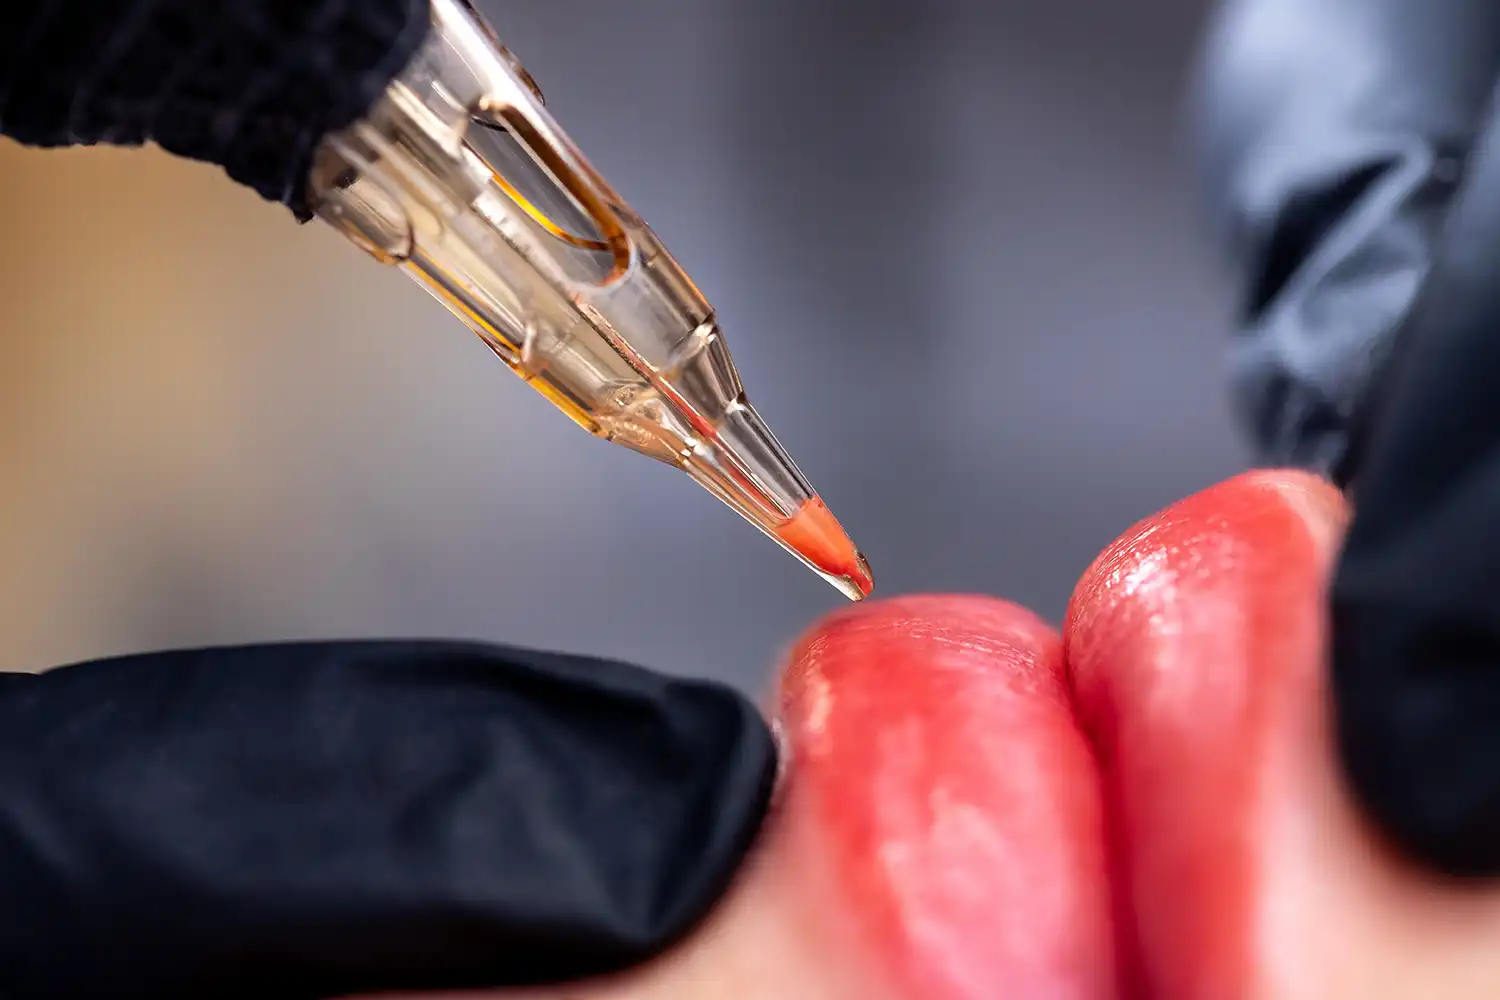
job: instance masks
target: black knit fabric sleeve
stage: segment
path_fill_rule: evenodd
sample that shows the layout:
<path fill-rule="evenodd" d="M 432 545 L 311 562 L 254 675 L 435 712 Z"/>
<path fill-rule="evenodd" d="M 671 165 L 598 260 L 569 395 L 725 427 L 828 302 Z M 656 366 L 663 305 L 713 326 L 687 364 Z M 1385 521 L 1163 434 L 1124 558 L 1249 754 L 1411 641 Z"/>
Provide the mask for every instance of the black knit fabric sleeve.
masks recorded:
<path fill-rule="evenodd" d="M 152 141 L 173 154 L 222 166 L 230 177 L 307 219 L 303 185 L 314 147 L 323 136 L 357 119 L 416 52 L 430 29 L 428 0 L 6 0 L 0 7 L 0 131 L 22 144 L 51 147 L 95 144 L 136 145 Z"/>

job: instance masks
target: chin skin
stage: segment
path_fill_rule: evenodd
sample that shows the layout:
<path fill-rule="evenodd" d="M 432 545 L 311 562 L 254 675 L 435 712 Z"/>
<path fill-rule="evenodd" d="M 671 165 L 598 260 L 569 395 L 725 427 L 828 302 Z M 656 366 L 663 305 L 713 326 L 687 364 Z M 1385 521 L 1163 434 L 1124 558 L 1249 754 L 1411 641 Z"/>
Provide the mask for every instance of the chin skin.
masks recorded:
<path fill-rule="evenodd" d="M 792 650 L 774 700 L 788 759 L 781 798 L 739 883 L 704 926 L 662 960 L 615 979 L 494 996 L 531 1000 L 1488 1000 L 1500 995 L 1500 892 L 1436 885 L 1388 853 L 1350 805 L 1329 750 L 1323 682 L 1324 589 L 1348 512 L 1332 487 L 1298 473 L 1256 472 L 1208 489 L 1139 524 L 1106 550 L 1081 578 L 1061 637 L 1023 609 L 989 598 L 924 596 L 863 604 L 822 621 Z"/>

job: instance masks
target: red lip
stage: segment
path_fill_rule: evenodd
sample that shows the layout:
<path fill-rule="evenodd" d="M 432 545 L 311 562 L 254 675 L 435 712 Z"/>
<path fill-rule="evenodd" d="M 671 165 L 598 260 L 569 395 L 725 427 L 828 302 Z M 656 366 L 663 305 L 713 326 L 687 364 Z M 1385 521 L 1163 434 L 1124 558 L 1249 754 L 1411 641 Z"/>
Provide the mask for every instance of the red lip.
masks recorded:
<path fill-rule="evenodd" d="M 781 711 L 792 753 L 796 795 L 812 810 L 828 839 L 827 863 L 870 953 L 877 955 L 900 987 L 896 994 L 932 1000 L 991 1000 L 996 997 L 1096 1000 L 1114 995 L 1102 814 L 1094 760 L 1073 718 L 1065 687 L 1060 639 L 1047 625 L 1021 608 L 982 597 L 900 598 L 852 610 L 828 620 L 796 649 L 781 689 Z"/>
<path fill-rule="evenodd" d="M 1156 1000 L 1233 1000 L 1266 994 L 1255 968 L 1259 881 L 1270 826 L 1285 797 L 1289 732 L 1305 732 L 1316 718 L 1321 589 L 1330 546 L 1310 528 L 1307 504 L 1337 511 L 1342 502 L 1332 489 L 1295 474 L 1254 473 L 1223 483 L 1141 523 L 1102 555 L 1080 581 L 1065 626 L 1066 648 L 1048 625 L 1013 605 L 978 597 L 911 597 L 848 610 L 819 626 L 795 650 L 781 689 L 781 716 L 790 741 L 794 794 L 815 813 L 828 842 L 824 861 L 864 942 L 904 1000 L 1099 1000 L 1148 996 Z"/>

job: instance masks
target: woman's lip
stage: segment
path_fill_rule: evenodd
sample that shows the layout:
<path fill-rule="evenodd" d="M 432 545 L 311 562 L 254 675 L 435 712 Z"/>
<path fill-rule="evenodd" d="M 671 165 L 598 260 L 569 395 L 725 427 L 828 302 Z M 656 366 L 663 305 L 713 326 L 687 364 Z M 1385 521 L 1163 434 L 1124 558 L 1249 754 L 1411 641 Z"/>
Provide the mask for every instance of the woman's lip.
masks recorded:
<path fill-rule="evenodd" d="M 1239 476 L 1202 492 L 1141 523 L 1107 548 L 1078 584 L 1064 629 L 1071 682 L 1081 721 L 1097 749 L 1112 820 L 1114 877 L 1131 993 L 1163 1000 L 1308 995 L 1300 987 L 1314 980 L 1319 957 L 1284 933 L 1312 918 L 1276 907 L 1310 894 L 1273 880 L 1288 869 L 1286 819 L 1312 809 L 1300 786 L 1308 772 L 1326 760 L 1316 736 L 1321 707 L 1319 682 L 1323 586 L 1345 510 L 1333 488 L 1305 474 L 1265 470 Z M 1290 967 L 1274 955 L 1298 955 Z"/>
<path fill-rule="evenodd" d="M 781 721 L 791 755 L 787 818 L 822 836 L 821 855 L 842 909 L 857 919 L 865 964 L 884 969 L 897 997 L 944 1000 L 1002 996 L 1108 1000 L 1119 997 L 1234 999 L 1265 994 L 1261 956 L 1271 833 L 1290 807 L 1286 774 L 1319 750 L 1305 743 L 1317 717 L 1321 591 L 1345 511 L 1336 492 L 1311 477 L 1281 471 L 1238 476 L 1143 521 L 1109 548 L 1081 579 L 1068 614 L 1066 661 L 1056 633 L 1025 610 L 987 597 L 908 597 L 846 610 L 816 628 L 795 648 L 780 690 Z"/>
<path fill-rule="evenodd" d="M 882 968 L 900 996 L 936 1000 L 977 1000 L 1003 996 L 1099 1000 L 1116 996 L 1103 819 L 1094 759 L 1073 718 L 1066 689 L 1060 639 L 1047 624 L 1015 605 L 983 597 L 923 596 L 891 600 L 846 610 L 814 629 L 795 649 L 780 688 L 780 716 L 792 760 L 785 821 L 819 831 L 821 859 L 870 961 Z"/>

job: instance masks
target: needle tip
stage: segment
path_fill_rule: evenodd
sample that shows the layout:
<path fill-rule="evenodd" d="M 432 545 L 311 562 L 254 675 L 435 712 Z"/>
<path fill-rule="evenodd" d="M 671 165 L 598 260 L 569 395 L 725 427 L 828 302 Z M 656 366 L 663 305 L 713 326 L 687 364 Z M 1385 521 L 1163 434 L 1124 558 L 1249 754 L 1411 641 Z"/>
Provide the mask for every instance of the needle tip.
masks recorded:
<path fill-rule="evenodd" d="M 862 600 L 870 595 L 874 588 L 873 575 L 869 562 L 861 552 L 856 552 L 856 557 L 855 571 L 849 575 L 851 583 L 857 588 L 859 595 L 856 599 Z"/>
<path fill-rule="evenodd" d="M 853 600 L 862 600 L 873 591 L 873 576 L 868 563 L 820 497 L 814 496 L 787 522 L 776 531 L 783 542 L 822 572 L 833 578 L 836 586 Z"/>

